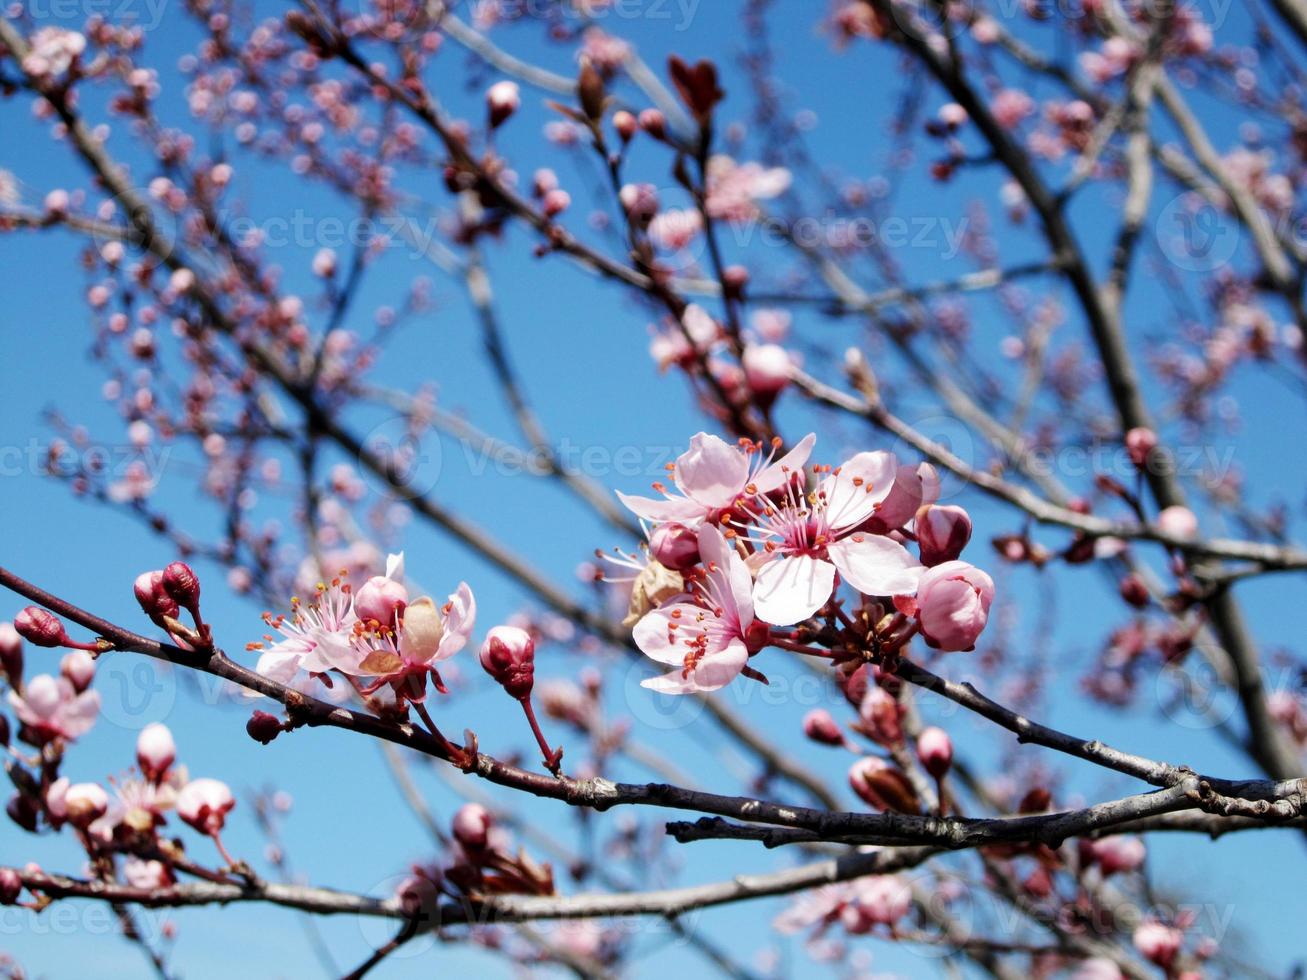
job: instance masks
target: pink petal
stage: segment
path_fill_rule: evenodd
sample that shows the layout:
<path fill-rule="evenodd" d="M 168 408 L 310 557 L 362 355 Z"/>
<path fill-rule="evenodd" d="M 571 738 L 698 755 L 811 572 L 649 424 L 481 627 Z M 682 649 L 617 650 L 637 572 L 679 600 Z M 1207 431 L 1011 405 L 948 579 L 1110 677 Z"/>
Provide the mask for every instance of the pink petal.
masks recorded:
<path fill-rule="evenodd" d="M 734 601 L 734 615 L 745 627 L 754 619 L 752 594 L 753 584 L 748 568 L 733 546 L 716 527 L 706 524 L 700 527 L 698 534 L 700 556 L 706 568 L 710 563 L 717 565 L 719 575 L 728 587 L 728 593 Z"/>
<path fill-rule="evenodd" d="M 828 600 L 833 592 L 836 568 L 831 563 L 803 555 L 775 559 L 764 565 L 758 574 L 753 593 L 754 614 L 768 624 L 780 626 L 791 625 L 808 618 Z"/>
<path fill-rule="evenodd" d="M 700 523 L 709 509 L 692 500 L 680 498 L 656 499 L 627 495 L 617 491 L 620 502 L 638 517 L 657 523 L 676 521 L 691 526 Z"/>
<path fill-rule="evenodd" d="M 832 529 L 838 530 L 857 526 L 874 514 L 877 505 L 884 501 L 894 487 L 898 469 L 897 461 L 893 454 L 882 451 L 859 453 L 843 464 L 837 473 L 825 479 L 819 487 L 819 493 L 824 494 L 826 501 L 826 518 Z"/>
<path fill-rule="evenodd" d="M 915 593 L 921 576 L 925 570 L 904 547 L 887 537 L 863 533 L 856 533 L 827 547 L 827 554 L 847 582 L 866 595 L 893 595 Z"/>
<path fill-rule="evenodd" d="M 683 664 L 688 648 L 686 638 L 698 635 L 701 630 L 695 627 L 698 617 L 707 613 L 702 607 L 691 603 L 680 602 L 669 604 L 646 614 L 637 622 L 633 630 L 633 637 L 636 644 L 645 655 L 661 663 L 679 666 Z"/>
<path fill-rule="evenodd" d="M 700 432 L 691 439 L 690 448 L 677 459 L 674 472 L 675 482 L 684 494 L 705 507 L 722 508 L 731 506 L 748 481 L 749 459 L 742 451 L 717 437 Z"/>
<path fill-rule="evenodd" d="M 445 620 L 446 630 L 432 661 L 442 661 L 454 655 L 465 646 L 473 631 L 476 615 L 476 604 L 471 589 L 465 582 L 461 582 L 455 593 L 449 596 L 450 609 Z"/>
<path fill-rule="evenodd" d="M 781 487 L 792 474 L 804 467 L 815 444 L 815 434 L 811 433 L 806 436 L 787 454 L 759 472 L 752 482 L 760 493 L 768 493 Z"/>
<path fill-rule="evenodd" d="M 78 738 L 92 728 L 99 714 L 101 701 L 99 691 L 89 690 L 77 696 L 62 709 L 60 719 L 60 727 L 69 738 Z"/>
<path fill-rule="evenodd" d="M 720 652 L 705 656 L 687 678 L 680 669 L 661 676 L 645 679 L 640 683 L 644 687 L 664 694 L 679 694 L 717 690 L 729 683 L 738 675 L 748 659 L 747 651 L 741 641 L 734 641 Z"/>

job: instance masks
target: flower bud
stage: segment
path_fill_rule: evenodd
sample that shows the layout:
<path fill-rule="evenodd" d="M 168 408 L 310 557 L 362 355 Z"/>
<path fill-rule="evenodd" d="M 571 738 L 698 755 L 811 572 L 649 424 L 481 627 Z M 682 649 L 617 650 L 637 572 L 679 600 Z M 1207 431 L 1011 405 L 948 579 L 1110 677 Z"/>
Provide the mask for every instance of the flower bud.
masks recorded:
<path fill-rule="evenodd" d="M 1178 929 L 1153 920 L 1142 922 L 1135 930 L 1132 937 L 1133 943 L 1141 955 L 1163 969 L 1169 971 L 1183 941 L 1183 933 Z"/>
<path fill-rule="evenodd" d="M 650 108 L 641 111 L 638 116 L 638 123 L 641 129 L 654 138 L 661 141 L 666 138 L 666 121 L 663 113 L 659 110 Z"/>
<path fill-rule="evenodd" d="M 234 797 L 226 784 L 212 778 L 202 778 L 189 782 L 178 794 L 176 804 L 177 815 L 186 823 L 201 833 L 211 835 L 218 833 L 225 824 L 225 816 L 235 805 Z"/>
<path fill-rule="evenodd" d="M 22 881 L 16 872 L 9 868 L 0 868 L 0 905 L 15 905 L 22 891 L 23 886 Z"/>
<path fill-rule="evenodd" d="M 11 731 L 9 722 L 7 716 L 0 715 L 0 751 L 9 747 L 11 739 Z"/>
<path fill-rule="evenodd" d="M 11 622 L 0 622 L 0 671 L 8 680 L 10 686 L 16 689 L 21 686 L 24 662 L 22 638 Z"/>
<path fill-rule="evenodd" d="M 389 578 L 381 576 L 372 577 L 354 594 L 353 609 L 358 618 L 365 623 L 374 621 L 384 627 L 394 629 L 396 622 L 396 614 L 408 601 L 407 589 L 400 583 Z"/>
<path fill-rule="evenodd" d="M 650 536 L 650 552 L 659 563 L 668 568 L 682 572 L 686 571 L 698 564 L 700 560 L 697 532 L 680 523 L 668 522 L 657 526 Z"/>
<path fill-rule="evenodd" d="M 873 756 L 867 756 L 854 763 L 848 774 L 850 786 L 857 795 L 874 810 L 916 813 L 920 812 L 920 804 L 910 782 L 902 772 L 883 760 Z"/>
<path fill-rule="evenodd" d="M 571 197 L 568 192 L 560 188 L 555 188 L 545 193 L 542 200 L 542 209 L 546 217 L 553 218 L 565 211 L 571 204 Z"/>
<path fill-rule="evenodd" d="M 916 617 L 927 643 L 934 648 L 947 651 L 972 650 L 987 622 L 989 608 L 994 596 L 994 584 L 988 574 L 964 562 L 952 561 L 931 568 L 921 577 L 916 598 Z"/>
<path fill-rule="evenodd" d="M 517 627 L 497 626 L 490 630 L 480 650 L 480 660 L 483 667 L 511 696 L 520 700 L 529 696 L 533 686 L 534 660 L 534 643 L 529 633 Z"/>
<path fill-rule="evenodd" d="M 931 776 L 937 780 L 942 779 L 950 769 L 953 758 L 953 746 L 950 736 L 942 728 L 931 726 L 921 731 L 917 741 L 917 754 L 922 765 Z"/>
<path fill-rule="evenodd" d="M 510 80 L 504 80 L 491 85 L 486 94 L 486 99 L 491 127 L 496 128 L 513 115 L 520 106 L 520 90 L 518 84 Z"/>
<path fill-rule="evenodd" d="M 134 583 L 134 594 L 143 611 L 153 620 L 157 622 L 164 616 L 175 618 L 179 612 L 178 604 L 165 592 L 163 584 L 163 570 L 156 570 L 139 574 Z"/>
<path fill-rule="evenodd" d="M 623 143 L 628 143 L 634 136 L 638 130 L 639 122 L 634 114 L 626 110 L 618 110 L 613 116 L 612 121 L 615 129 Z"/>
<path fill-rule="evenodd" d="M 1158 529 L 1167 534 L 1179 538 L 1192 538 L 1196 536 L 1198 531 L 1198 525 L 1197 518 L 1191 510 L 1181 505 L 1173 505 L 1162 510 L 1157 516 L 1156 523 Z"/>
<path fill-rule="evenodd" d="M 1119 591 L 1122 599 L 1132 606 L 1139 608 L 1145 608 L 1150 603 L 1150 593 L 1142 578 L 1138 574 L 1130 573 L 1123 577 L 1119 585 Z"/>
<path fill-rule="evenodd" d="M 1138 837 L 1127 835 L 1111 835 L 1092 842 L 1092 856 L 1099 865 L 1104 876 L 1137 870 L 1144 862 L 1146 855 L 1146 848 L 1143 840 Z"/>
<path fill-rule="evenodd" d="M 820 708 L 808 711 L 803 720 L 803 732 L 810 739 L 821 744 L 836 746 L 842 746 L 845 742 L 844 735 L 840 727 L 828 711 Z"/>
<path fill-rule="evenodd" d="M 961 506 L 929 504 L 916 511 L 915 532 L 923 565 L 933 567 L 958 558 L 969 541 L 972 533 L 972 522 L 966 511 Z"/>
<path fill-rule="evenodd" d="M 63 803 L 68 821 L 76 827 L 84 829 L 107 812 L 109 801 L 106 791 L 96 783 L 79 783 L 69 787 L 64 797 Z"/>
<path fill-rule="evenodd" d="M 902 719 L 906 710 L 891 693 L 878 685 L 870 685 L 859 705 L 860 720 L 857 726 L 860 731 L 881 745 L 890 747 L 902 742 Z"/>
<path fill-rule="evenodd" d="M 176 750 L 174 739 L 169 729 L 165 725 L 156 722 L 148 725 L 139 733 L 136 745 L 136 758 L 142 773 L 153 782 L 159 783 L 175 760 Z"/>
<path fill-rule="evenodd" d="M 736 264 L 727 267 L 722 271 L 721 282 L 726 297 L 730 299 L 737 299 L 741 297 L 751 278 L 749 271 L 746 266 Z"/>
<path fill-rule="evenodd" d="M 27 606 L 15 617 L 13 624 L 16 631 L 25 639 L 37 646 L 48 648 L 53 648 L 65 645 L 68 638 L 62 623 L 56 616 L 46 610 L 36 606 Z"/>
<path fill-rule="evenodd" d="M 180 607 L 187 609 L 199 623 L 199 614 L 200 583 L 192 569 L 184 562 L 174 561 L 163 570 L 161 582 L 164 592 Z"/>
<path fill-rule="evenodd" d="M 469 851 L 479 851 L 484 849 L 488 843 L 489 833 L 494 818 L 485 807 L 475 803 L 466 803 L 458 810 L 452 820 L 452 834 L 456 841 Z"/>
<path fill-rule="evenodd" d="M 1151 429 L 1144 427 L 1131 428 L 1125 435 L 1124 442 L 1128 454 L 1135 467 L 1144 468 L 1149 456 L 1158 444 L 1157 436 Z"/>
<path fill-rule="evenodd" d="M 94 659 L 86 652 L 82 650 L 75 650 L 64 656 L 61 661 L 60 668 L 61 673 L 72 685 L 76 693 L 80 694 L 89 688 L 94 677 L 96 665 Z"/>
<path fill-rule="evenodd" d="M 28 796 L 21 794 L 14 794 L 6 804 L 6 813 L 13 822 L 27 832 L 33 833 L 37 831 L 39 815 L 34 803 Z"/>
<path fill-rule="evenodd" d="M 246 727 L 247 734 L 256 741 L 264 745 L 270 744 L 284 729 L 283 723 L 275 716 L 264 711 L 256 710 L 248 721 Z"/>
<path fill-rule="evenodd" d="M 764 404 L 770 404 L 790 383 L 793 364 L 790 353 L 778 344 L 754 344 L 746 347 L 741 358 L 746 380 L 753 395 Z"/>
<path fill-rule="evenodd" d="M 647 225 L 658 212 L 660 205 L 656 190 L 652 184 L 642 183 L 640 184 L 626 184 L 619 190 L 619 200 L 632 222 L 639 226 Z"/>

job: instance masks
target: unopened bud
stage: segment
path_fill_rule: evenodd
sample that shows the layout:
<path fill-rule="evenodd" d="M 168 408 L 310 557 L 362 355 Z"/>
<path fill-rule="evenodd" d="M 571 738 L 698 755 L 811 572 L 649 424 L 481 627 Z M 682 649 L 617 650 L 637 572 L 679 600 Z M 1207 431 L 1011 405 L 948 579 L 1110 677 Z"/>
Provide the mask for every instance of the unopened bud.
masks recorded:
<path fill-rule="evenodd" d="M 613 116 L 612 121 L 615 129 L 623 143 L 629 142 L 639 129 L 639 122 L 634 114 L 626 110 L 618 110 Z"/>
<path fill-rule="evenodd" d="M 284 729 L 283 723 L 275 716 L 266 712 L 256 710 L 247 723 L 246 729 L 251 738 L 264 745 L 271 743 Z"/>
<path fill-rule="evenodd" d="M 176 749 L 174 740 L 170 731 L 165 725 L 156 722 L 148 725 L 139 733 L 136 745 L 136 755 L 138 764 L 143 774 L 153 782 L 159 782 L 175 761 Z"/>
<path fill-rule="evenodd" d="M 0 905 L 12 905 L 16 903 L 22 891 L 23 885 L 21 879 L 13 869 L 7 868 L 0 868 Z"/>
<path fill-rule="evenodd" d="M 534 642 L 529 633 L 520 628 L 508 626 L 497 626 L 490 630 L 480 650 L 480 662 L 489 675 L 506 689 L 511 696 L 520 700 L 529 696 L 533 686 L 534 662 Z"/>
<path fill-rule="evenodd" d="M 134 583 L 134 594 L 144 612 L 157 623 L 165 616 L 176 618 L 179 612 L 178 604 L 165 592 L 163 584 L 163 570 L 156 570 L 139 574 Z"/>
<path fill-rule="evenodd" d="M 100 785 L 93 783 L 79 783 L 69 787 L 64 797 L 64 806 L 68 822 L 83 830 L 107 812 L 109 801 L 107 793 Z"/>
<path fill-rule="evenodd" d="M 94 677 L 95 671 L 95 660 L 86 652 L 82 650 L 75 650 L 64 656 L 61 661 L 60 670 L 62 676 L 68 680 L 73 687 L 76 693 L 80 694 L 89 688 Z"/>
<path fill-rule="evenodd" d="M 485 807 L 475 803 L 467 803 L 458 810 L 452 820 L 452 834 L 456 841 L 469 851 L 479 851 L 485 848 L 488 842 L 489 832 L 493 822 L 493 817 Z"/>
<path fill-rule="evenodd" d="M 176 803 L 177 815 L 185 822 L 201 833 L 212 835 L 221 830 L 225 822 L 225 815 L 235 806 L 235 800 L 226 784 L 212 778 L 201 778 L 190 782 L 179 792 Z"/>
<path fill-rule="evenodd" d="M 571 197 L 568 192 L 560 188 L 555 188 L 545 193 L 542 200 L 542 210 L 547 217 L 553 218 L 565 211 L 571 204 Z"/>
<path fill-rule="evenodd" d="M 510 80 L 504 80 L 494 84 L 487 90 L 486 98 L 491 128 L 498 127 L 515 113 L 520 106 L 520 90 L 518 84 Z"/>
<path fill-rule="evenodd" d="M 162 586 L 166 594 L 179 606 L 188 610 L 199 624 L 200 584 L 198 578 L 190 567 L 185 562 L 173 561 L 162 572 Z"/>
<path fill-rule="evenodd" d="M 1142 578 L 1137 574 L 1131 573 L 1122 578 L 1119 587 L 1121 597 L 1129 604 L 1137 608 L 1144 608 L 1150 603 L 1150 593 Z"/>
<path fill-rule="evenodd" d="M 873 809 L 879 811 L 894 811 L 906 813 L 918 813 L 920 809 L 919 801 L 907 777 L 899 770 L 879 758 L 869 756 L 856 761 L 849 771 L 849 783 L 854 792 Z"/>
<path fill-rule="evenodd" d="M 744 348 L 742 363 L 746 380 L 753 395 L 768 405 L 789 385 L 794 364 L 790 354 L 784 347 L 774 344 L 755 344 Z"/>
<path fill-rule="evenodd" d="M 722 271 L 722 285 L 727 298 L 739 298 L 750 281 L 750 274 L 746 266 L 740 265 L 731 265 Z"/>
<path fill-rule="evenodd" d="M 21 828 L 30 833 L 36 833 L 39 815 L 34 802 L 28 796 L 21 794 L 16 794 L 8 800 L 6 807 L 6 813 L 13 822 Z"/>
<path fill-rule="evenodd" d="M 958 558 L 969 541 L 972 533 L 972 522 L 966 511 L 961 506 L 932 504 L 921 507 L 917 513 L 914 526 L 923 565 L 932 567 Z"/>
<path fill-rule="evenodd" d="M 698 564 L 700 557 L 697 532 L 680 523 L 668 522 L 657 526 L 650 536 L 650 551 L 654 558 L 665 567 L 684 572 Z"/>
<path fill-rule="evenodd" d="M 845 741 L 843 732 L 838 724 L 827 710 L 819 708 L 808 711 L 803 720 L 803 730 L 806 737 L 821 744 L 836 746 L 843 745 Z"/>
<path fill-rule="evenodd" d="M 953 758 L 953 745 L 950 737 L 943 729 L 932 726 L 921 731 L 917 741 L 917 752 L 919 760 L 928 773 L 938 781 L 950 770 Z"/>
<path fill-rule="evenodd" d="M 641 129 L 657 140 L 664 140 L 666 136 L 666 121 L 663 113 L 659 110 L 650 108 L 640 111 L 638 118 L 638 123 Z"/>
<path fill-rule="evenodd" d="M 36 606 L 27 606 L 14 618 L 13 625 L 19 635 L 38 647 L 53 648 L 67 645 L 68 637 L 61 621 L 49 611 Z"/>
<path fill-rule="evenodd" d="M 0 670 L 7 679 L 11 687 L 16 688 L 21 686 L 24 662 L 22 638 L 11 622 L 1 622 L 0 627 Z"/>
<path fill-rule="evenodd" d="M 619 199 L 622 206 L 632 221 L 639 226 L 647 225 L 659 211 L 660 205 L 656 189 L 652 184 L 643 183 L 639 184 L 626 184 L 619 190 Z"/>
<path fill-rule="evenodd" d="M 1157 436 L 1152 430 L 1146 427 L 1138 427 L 1130 429 L 1125 435 L 1124 442 L 1128 454 L 1132 462 L 1136 467 L 1143 468 L 1153 450 L 1158 444 Z"/>

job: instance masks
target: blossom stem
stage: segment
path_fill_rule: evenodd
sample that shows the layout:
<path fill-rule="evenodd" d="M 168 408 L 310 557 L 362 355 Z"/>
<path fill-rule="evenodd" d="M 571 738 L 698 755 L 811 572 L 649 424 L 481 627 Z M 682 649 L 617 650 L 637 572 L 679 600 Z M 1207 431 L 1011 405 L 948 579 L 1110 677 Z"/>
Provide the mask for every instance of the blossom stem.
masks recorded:
<path fill-rule="evenodd" d="M 773 635 L 771 639 L 772 645 L 801 654 L 829 659 L 834 659 L 836 655 L 835 651 L 825 650 L 803 644 L 781 637 Z"/>
<path fill-rule="evenodd" d="M 213 831 L 210 835 L 220 855 L 228 867 L 236 867 L 238 863 L 230 854 L 225 847 L 220 837 L 219 833 Z"/>
<path fill-rule="evenodd" d="M 430 734 L 443 744 L 452 759 L 456 759 L 460 757 L 461 750 L 446 738 L 434 722 L 425 706 L 422 702 L 410 702 Z"/>
<path fill-rule="evenodd" d="M 519 699 L 527 719 L 544 757 L 544 763 L 547 769 L 556 775 L 560 772 L 561 766 L 562 748 L 555 750 L 551 749 L 544 735 L 536 717 L 530 695 Z"/>

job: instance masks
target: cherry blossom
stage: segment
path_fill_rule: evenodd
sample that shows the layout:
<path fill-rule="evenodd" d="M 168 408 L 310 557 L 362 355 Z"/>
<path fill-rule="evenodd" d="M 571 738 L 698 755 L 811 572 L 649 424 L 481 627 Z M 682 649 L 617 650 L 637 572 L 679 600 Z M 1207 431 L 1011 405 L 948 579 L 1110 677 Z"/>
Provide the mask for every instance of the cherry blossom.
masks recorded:
<path fill-rule="evenodd" d="M 78 693 L 66 678 L 42 674 L 31 678 L 20 692 L 9 690 L 7 697 L 24 729 L 36 744 L 42 744 L 58 738 L 72 740 L 86 734 L 93 726 L 100 710 L 100 696 L 97 691 L 89 690 Z"/>

